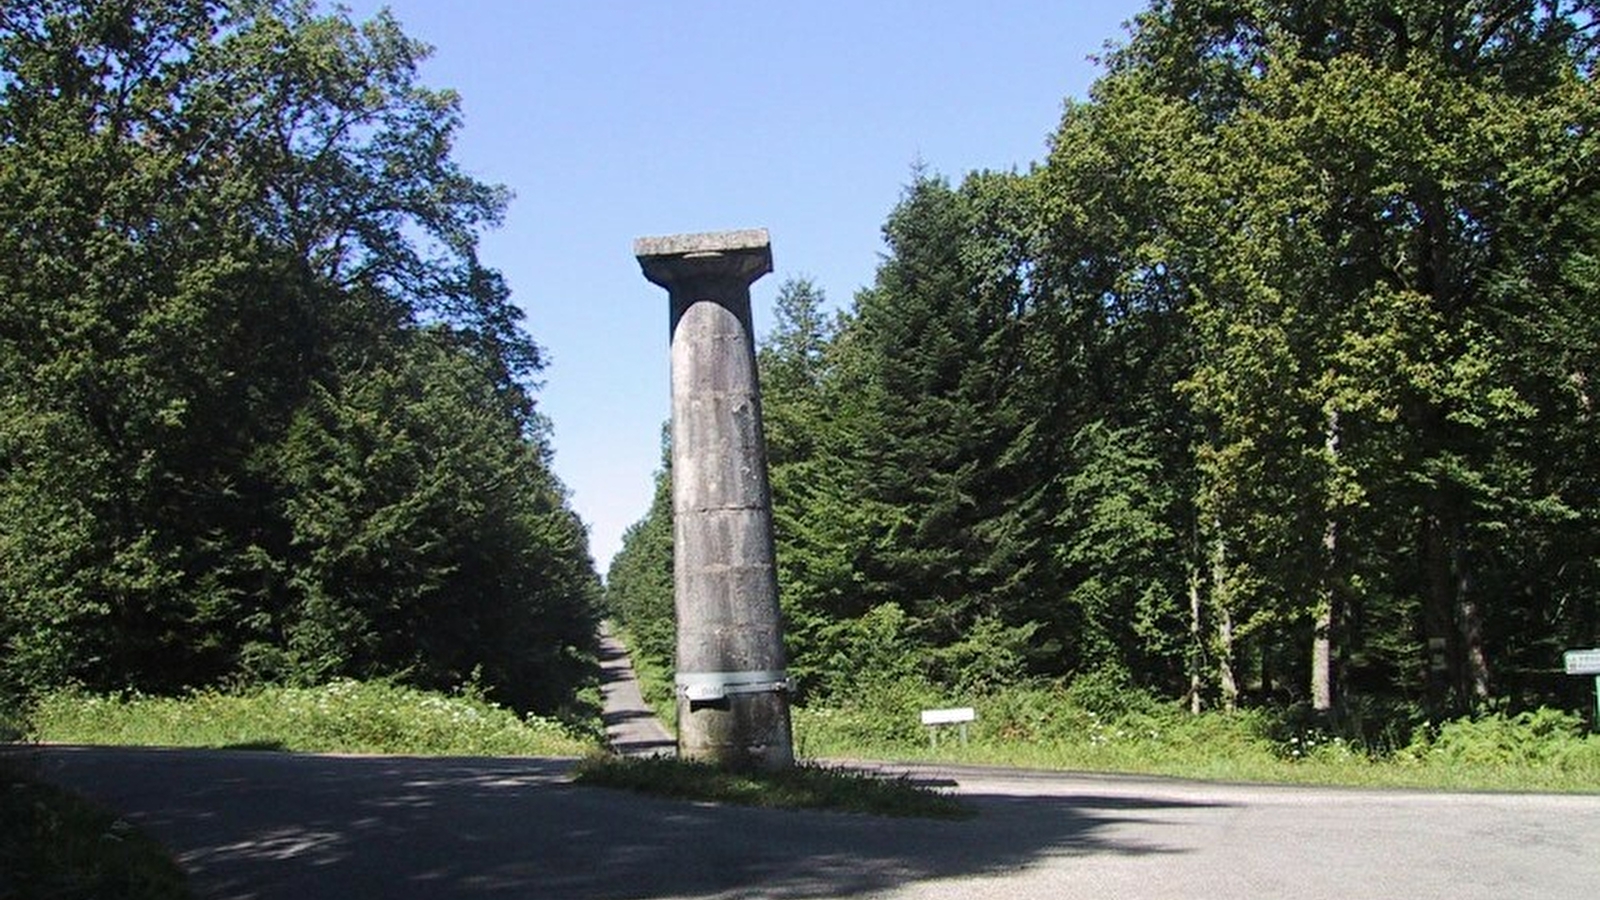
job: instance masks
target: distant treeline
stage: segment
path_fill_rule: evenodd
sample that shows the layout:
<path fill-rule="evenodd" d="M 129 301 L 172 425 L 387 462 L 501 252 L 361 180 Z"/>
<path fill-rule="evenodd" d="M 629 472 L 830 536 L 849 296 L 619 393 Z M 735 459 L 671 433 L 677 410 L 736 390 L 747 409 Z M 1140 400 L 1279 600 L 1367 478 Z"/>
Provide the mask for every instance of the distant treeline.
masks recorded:
<path fill-rule="evenodd" d="M 961 692 L 1093 672 L 1202 707 L 1296 702 L 1333 714 L 1358 702 L 1395 703 L 1436 717 L 1502 702 L 1582 701 L 1584 685 L 1558 674 L 1562 649 L 1600 643 L 1600 100 L 1593 78 L 1599 39 L 1595 2 L 1156 0 L 1112 51 L 1087 101 L 1068 103 L 1046 159 L 1026 173 L 972 173 L 956 184 L 919 170 L 883 228 L 888 250 L 874 282 L 835 318 L 808 281 L 787 282 L 760 358 L 789 643 L 804 697 L 825 701 L 907 678 Z M 671 502 L 664 482 L 648 515 L 630 531 L 609 575 L 609 604 L 654 655 L 671 658 Z"/>
<path fill-rule="evenodd" d="M 449 155 L 460 115 L 455 95 L 418 86 L 415 67 L 426 52 L 384 14 L 361 27 L 295 0 L 46 0 L 4 4 L 0 24 L 0 700 L 14 702 L 61 686 L 165 693 L 203 686 L 320 682 L 337 676 L 392 677 L 439 689 L 471 682 L 519 709 L 557 709 L 588 676 L 598 587 L 582 529 L 548 467 L 547 429 L 529 390 L 542 362 L 498 273 L 477 260 L 477 234 L 500 219 L 507 192 L 467 177 Z"/>

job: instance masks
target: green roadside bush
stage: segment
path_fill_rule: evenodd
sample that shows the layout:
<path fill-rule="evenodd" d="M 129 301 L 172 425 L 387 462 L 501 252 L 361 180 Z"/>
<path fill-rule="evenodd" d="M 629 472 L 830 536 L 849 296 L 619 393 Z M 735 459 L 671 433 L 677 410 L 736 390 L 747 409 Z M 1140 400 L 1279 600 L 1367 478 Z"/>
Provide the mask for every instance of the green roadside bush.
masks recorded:
<path fill-rule="evenodd" d="M 1068 684 L 1035 681 L 968 695 L 939 688 L 905 661 L 890 666 L 889 651 L 903 642 L 897 609 L 883 608 L 855 627 L 852 650 L 860 651 L 851 682 L 842 676 L 792 709 L 797 755 L 809 759 L 925 760 L 1242 781 L 1462 789 L 1558 791 L 1600 793 L 1600 736 L 1586 734 L 1580 717 L 1551 709 L 1459 719 L 1429 727 L 1418 710 L 1402 704 L 1354 703 L 1342 711 L 1337 732 L 1326 718 L 1302 706 L 1207 711 L 1196 716 L 1178 702 L 1166 701 L 1134 686 L 1125 672 L 1109 669 L 1084 674 Z M 972 705 L 978 711 L 965 746 L 947 736 L 934 745 L 918 717 L 922 709 Z M 641 671 L 645 684 L 660 674 Z"/>
<path fill-rule="evenodd" d="M 134 695 L 111 697 L 62 692 L 44 697 L 29 716 L 29 737 L 36 740 L 63 743 L 257 748 L 312 752 L 436 755 L 509 755 L 580 756 L 598 746 L 594 731 L 531 715 L 522 717 L 473 693 L 445 695 L 382 682 L 337 681 L 317 688 L 270 687 L 238 693 L 198 692 L 182 698 L 163 698 Z"/>
<path fill-rule="evenodd" d="M 7 743 L 19 740 L 24 736 L 26 730 L 21 714 L 8 709 L 0 704 L 0 743 Z"/>
<path fill-rule="evenodd" d="M 798 749 L 803 756 L 948 761 L 1230 780 L 1479 789 L 1600 792 L 1600 737 L 1585 734 L 1580 717 L 1550 709 L 1454 720 L 1431 729 L 1420 726 L 1406 742 L 1381 729 L 1378 739 L 1335 733 L 1294 709 L 1250 709 L 1194 713 L 1120 684 L 1115 675 L 1098 675 L 1069 686 L 1049 684 L 1011 687 L 985 696 L 954 699 L 919 681 L 911 680 L 845 704 L 797 708 L 794 713 Z M 935 745 L 918 719 L 920 708 L 974 705 L 979 717 L 969 728 L 968 745 L 944 736 Z"/>
<path fill-rule="evenodd" d="M 1490 768 L 1544 768 L 1589 775 L 1600 789 L 1600 736 L 1586 734 L 1583 720 L 1575 715 L 1546 707 L 1513 715 L 1497 712 L 1474 719 L 1460 719 L 1444 723 L 1431 738 L 1424 732 L 1410 750 L 1411 755 L 1436 764 Z"/>

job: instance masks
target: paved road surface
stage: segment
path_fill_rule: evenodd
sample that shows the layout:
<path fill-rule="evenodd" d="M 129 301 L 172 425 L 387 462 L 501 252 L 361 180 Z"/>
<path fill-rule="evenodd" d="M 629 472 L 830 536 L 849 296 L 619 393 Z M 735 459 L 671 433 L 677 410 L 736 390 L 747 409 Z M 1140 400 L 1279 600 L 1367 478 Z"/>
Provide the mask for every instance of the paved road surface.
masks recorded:
<path fill-rule="evenodd" d="M 672 736 L 650 710 L 643 699 L 627 651 L 608 630 L 602 629 L 600 655 L 602 669 L 603 719 L 609 741 L 616 752 L 627 755 L 675 754 L 675 742 Z"/>
<path fill-rule="evenodd" d="M 51 748 L 33 752 L 40 773 L 116 807 L 176 851 L 202 897 L 277 900 L 418 897 L 660 898 L 831 897 L 958 898 L 1386 898 L 1573 898 L 1594 896 L 1600 880 L 1600 798 L 1409 793 L 1203 785 L 1179 782 L 961 770 L 918 770 L 918 776 L 953 780 L 981 811 L 971 822 L 940 822 L 718 807 L 645 798 L 566 783 L 568 760 L 360 758 L 221 751 Z"/>
<path fill-rule="evenodd" d="M 1600 888 L 1600 797 L 1469 795 L 1204 785 L 1184 782 L 945 768 L 908 769 L 913 777 L 951 785 L 980 809 L 977 819 L 956 823 L 733 808 L 659 800 L 569 784 L 570 760 L 337 757 L 225 751 L 50 748 L 27 751 L 39 773 L 119 809 L 177 853 L 202 898 L 230 900 L 352 900 L 356 898 L 807 898 L 841 897 L 1108 900 L 1139 898 L 1488 900 L 1593 897 Z M 645 710 L 620 647 L 607 643 L 606 714 L 609 737 L 623 752 L 671 751 L 665 730 Z"/>

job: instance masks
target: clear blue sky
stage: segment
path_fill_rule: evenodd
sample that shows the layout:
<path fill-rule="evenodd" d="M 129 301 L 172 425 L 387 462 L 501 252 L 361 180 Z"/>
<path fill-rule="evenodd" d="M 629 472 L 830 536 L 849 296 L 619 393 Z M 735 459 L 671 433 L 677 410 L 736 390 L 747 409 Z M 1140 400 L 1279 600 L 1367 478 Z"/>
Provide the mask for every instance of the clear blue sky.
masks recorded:
<path fill-rule="evenodd" d="M 387 5 L 410 35 L 436 47 L 420 80 L 460 92 L 465 120 L 455 156 L 476 178 L 509 186 L 516 195 L 503 228 L 484 237 L 481 257 L 504 273 L 549 363 L 538 402 L 554 424 L 555 468 L 590 531 L 591 549 L 602 574 L 628 526 L 648 509 L 661 425 L 669 414 L 667 295 L 643 279 L 630 250 L 637 236 L 756 227 L 770 229 L 776 271 L 753 286 L 757 331 L 767 332 L 775 289 L 789 276 L 809 275 L 840 308 L 871 281 L 882 251 L 881 226 L 918 161 L 954 180 L 971 169 L 1023 169 L 1042 158 L 1066 97 L 1082 98 L 1100 69 L 1088 58 L 1124 35 L 1121 25 L 1145 5 L 1143 0 L 982 0 L 734 2 L 639 0 L 346 0 L 358 21 Z"/>

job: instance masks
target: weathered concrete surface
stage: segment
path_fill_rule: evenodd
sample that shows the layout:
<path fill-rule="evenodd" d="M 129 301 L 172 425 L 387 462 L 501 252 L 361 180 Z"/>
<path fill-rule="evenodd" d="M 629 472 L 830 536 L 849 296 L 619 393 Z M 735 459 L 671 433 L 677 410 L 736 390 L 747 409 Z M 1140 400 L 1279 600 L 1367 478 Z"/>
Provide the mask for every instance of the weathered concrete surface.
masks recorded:
<path fill-rule="evenodd" d="M 772 268 L 770 248 L 764 229 L 638 239 L 634 249 L 646 278 L 668 290 L 671 304 L 672 444 L 677 642 L 679 755 L 725 765 L 782 768 L 794 763 L 786 691 L 770 687 L 786 676 L 774 560 L 770 497 L 748 286 Z M 685 693 L 692 688 L 729 691 L 724 697 L 698 702 Z"/>
<path fill-rule="evenodd" d="M 770 239 L 766 229 L 746 229 L 734 231 L 680 234 L 640 238 L 635 241 L 635 255 L 651 265 L 655 259 L 670 265 L 676 258 L 698 254 L 714 254 L 725 256 L 732 254 L 747 254 L 753 258 L 764 258 L 768 261 L 766 271 L 770 271 Z M 664 287 L 668 286 L 647 273 L 651 281 Z"/>

